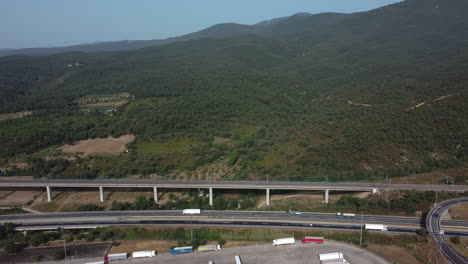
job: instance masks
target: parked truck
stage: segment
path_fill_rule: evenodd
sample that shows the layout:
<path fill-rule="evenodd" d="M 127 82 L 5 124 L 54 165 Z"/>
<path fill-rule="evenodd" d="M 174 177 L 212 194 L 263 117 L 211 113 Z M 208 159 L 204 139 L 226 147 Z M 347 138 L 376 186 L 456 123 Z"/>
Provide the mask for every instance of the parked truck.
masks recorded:
<path fill-rule="evenodd" d="M 201 252 L 215 251 L 219 251 L 221 250 L 221 246 L 218 244 L 216 245 L 203 245 L 198 247 L 198 251 Z"/>
<path fill-rule="evenodd" d="M 320 262 L 320 264 L 351 264 L 345 259 L 336 259 L 332 260 L 325 260 Z"/>
<path fill-rule="evenodd" d="M 285 238 L 277 239 L 273 240 L 273 246 L 279 245 L 294 244 L 295 242 L 295 241 L 294 237 L 289 237 L 291 238 Z"/>
<path fill-rule="evenodd" d="M 336 215 L 337 218 L 354 218 L 355 216 L 355 214 L 351 213 L 342 213 L 338 212 Z"/>
<path fill-rule="evenodd" d="M 117 253 L 115 254 L 109 254 L 104 257 L 104 261 L 108 261 L 121 260 L 126 260 L 127 258 L 127 253 Z"/>
<path fill-rule="evenodd" d="M 193 251 L 193 246 L 188 246 L 186 247 L 177 247 L 170 250 L 170 253 L 173 255 L 188 253 L 194 252 Z"/>
<path fill-rule="evenodd" d="M 324 243 L 324 238 L 322 237 L 305 237 L 300 241 L 303 243 Z"/>
<path fill-rule="evenodd" d="M 236 264 L 242 264 L 241 259 L 239 255 L 237 255 L 236 254 L 235 259 Z"/>
<path fill-rule="evenodd" d="M 199 209 L 183 209 L 183 214 L 200 214 L 201 212 L 201 210 Z"/>
<path fill-rule="evenodd" d="M 343 253 L 339 252 L 333 252 L 335 253 L 331 253 L 319 254 L 319 259 L 320 261 L 324 261 L 340 259 L 344 259 L 344 257 Z"/>
<path fill-rule="evenodd" d="M 384 231 L 388 231 L 388 226 L 380 224 L 365 224 L 365 229 L 367 230 Z"/>
<path fill-rule="evenodd" d="M 135 251 L 137 252 L 133 252 L 132 255 L 133 258 L 151 258 L 156 256 L 156 252 L 154 251 Z"/>

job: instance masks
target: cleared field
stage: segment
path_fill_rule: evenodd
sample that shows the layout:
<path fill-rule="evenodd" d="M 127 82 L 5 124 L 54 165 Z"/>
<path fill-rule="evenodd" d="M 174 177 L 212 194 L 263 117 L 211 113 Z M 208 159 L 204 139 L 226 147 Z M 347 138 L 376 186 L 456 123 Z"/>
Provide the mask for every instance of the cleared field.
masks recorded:
<path fill-rule="evenodd" d="M 115 155 L 124 152 L 126 149 L 126 145 L 131 142 L 135 139 L 134 135 L 128 134 L 130 135 L 124 135 L 118 138 L 114 138 L 110 136 L 107 138 L 102 138 L 85 140 L 79 141 L 73 145 L 66 145 L 59 148 L 61 151 L 68 153 L 80 153 L 80 156 L 84 157 L 93 154 L 106 154 Z"/>
<path fill-rule="evenodd" d="M 399 178 L 391 179 L 391 183 L 400 184 L 442 184 L 448 179 L 452 179 L 458 176 L 463 176 L 468 177 L 468 169 L 464 168 L 456 168 L 452 169 L 446 169 L 435 171 L 424 173 L 416 174 L 404 177 Z M 462 182 L 457 184 L 463 184 Z"/>

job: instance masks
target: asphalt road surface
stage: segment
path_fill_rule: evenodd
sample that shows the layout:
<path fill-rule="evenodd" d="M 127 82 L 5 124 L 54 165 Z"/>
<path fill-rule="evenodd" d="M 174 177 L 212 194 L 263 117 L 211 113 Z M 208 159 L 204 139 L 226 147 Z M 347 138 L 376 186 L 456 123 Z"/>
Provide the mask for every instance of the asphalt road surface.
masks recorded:
<path fill-rule="evenodd" d="M 168 217 L 186 219 L 208 218 L 213 219 L 236 219 L 275 220 L 323 222 L 350 223 L 361 223 L 361 215 L 357 215 L 352 218 L 337 218 L 336 214 L 324 213 L 294 213 L 288 214 L 284 212 L 258 211 L 213 211 L 205 210 L 199 215 L 183 215 L 181 210 L 159 210 L 157 211 L 115 211 L 93 212 L 82 212 L 60 213 L 8 215 L 0 216 L 0 222 L 35 223 L 45 223 L 49 221 L 54 223 L 71 221 L 94 220 L 119 221 L 126 220 L 150 218 L 155 219 L 159 218 L 163 219 Z M 402 217 L 390 216 L 362 215 L 362 223 L 375 223 L 391 225 L 404 225 L 419 226 L 424 224 L 424 219 L 416 217 Z M 458 227 L 464 227 L 468 228 L 468 221 L 456 220 L 445 220 L 441 222 L 443 226 Z"/>
<path fill-rule="evenodd" d="M 427 227 L 428 231 L 446 258 L 448 263 L 455 264 L 468 264 L 468 259 L 461 254 L 456 251 L 449 245 L 445 239 L 443 234 L 441 234 L 441 218 L 448 208 L 455 205 L 464 203 L 468 203 L 468 198 L 462 198 L 460 199 L 455 199 L 443 202 L 439 204 L 431 210 L 428 214 L 426 222 Z"/>

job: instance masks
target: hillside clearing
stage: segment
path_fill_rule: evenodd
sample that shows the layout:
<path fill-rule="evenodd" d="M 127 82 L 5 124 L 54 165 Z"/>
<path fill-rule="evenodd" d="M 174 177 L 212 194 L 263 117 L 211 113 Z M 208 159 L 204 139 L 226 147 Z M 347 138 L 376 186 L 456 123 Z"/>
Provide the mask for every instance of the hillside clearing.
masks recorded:
<path fill-rule="evenodd" d="M 59 148 L 61 151 L 68 153 L 79 153 L 81 157 L 85 157 L 94 154 L 108 154 L 113 155 L 121 153 L 126 150 L 126 145 L 131 142 L 135 139 L 135 135 L 127 134 L 129 135 L 124 135 L 118 138 L 114 138 L 110 136 L 106 138 L 91 139 L 79 141 L 73 145 L 66 145 Z"/>

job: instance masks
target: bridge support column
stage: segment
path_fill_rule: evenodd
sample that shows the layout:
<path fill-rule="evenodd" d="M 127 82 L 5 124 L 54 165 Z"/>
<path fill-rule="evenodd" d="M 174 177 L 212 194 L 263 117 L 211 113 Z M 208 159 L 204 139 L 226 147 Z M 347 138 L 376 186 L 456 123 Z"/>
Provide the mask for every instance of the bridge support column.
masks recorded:
<path fill-rule="evenodd" d="M 324 203 L 328 204 L 329 202 L 329 190 L 327 190 L 329 189 L 325 190 L 325 198 Z"/>
<path fill-rule="evenodd" d="M 104 194 L 103 187 L 101 186 L 99 187 L 100 195 L 100 201 L 103 202 L 104 202 Z"/>
<path fill-rule="evenodd" d="M 153 187 L 154 197 L 155 204 L 156 203 L 158 203 L 158 192 L 157 187 Z"/>
<path fill-rule="evenodd" d="M 266 190 L 266 205 L 269 206 L 270 204 L 270 190 L 268 187 Z"/>
<path fill-rule="evenodd" d="M 213 206 L 213 188 L 210 187 L 209 190 L 209 202 L 210 206 Z"/>
<path fill-rule="evenodd" d="M 48 186 L 46 186 L 47 194 L 47 201 L 50 202 L 51 202 L 52 197 L 51 194 L 51 188 Z"/>

